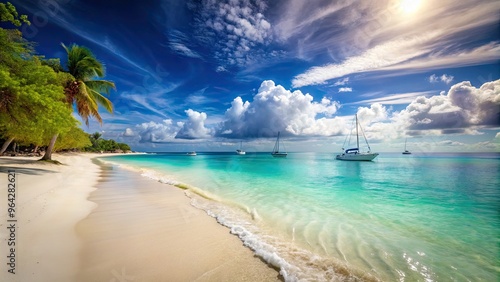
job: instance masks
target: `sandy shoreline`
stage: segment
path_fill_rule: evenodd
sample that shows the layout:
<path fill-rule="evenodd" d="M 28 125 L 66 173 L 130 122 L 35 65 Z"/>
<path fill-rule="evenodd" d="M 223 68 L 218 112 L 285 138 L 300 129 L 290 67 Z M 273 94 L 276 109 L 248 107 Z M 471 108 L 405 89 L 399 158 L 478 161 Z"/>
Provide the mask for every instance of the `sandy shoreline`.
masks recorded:
<path fill-rule="evenodd" d="M 65 165 L 58 165 L 36 162 L 37 158 L 25 157 L 0 157 L 0 237 L 1 241 L 0 252 L 4 263 L 9 252 L 8 239 L 11 235 L 8 230 L 7 193 L 7 170 L 12 169 L 16 170 L 16 275 L 7 272 L 10 267 L 2 262 L 2 281 L 114 281 L 195 281 L 278 281 L 278 272 L 261 261 L 234 236 L 230 234 L 228 229 L 217 224 L 214 219 L 189 204 L 189 200 L 180 189 L 153 181 L 131 172 L 108 165 L 99 166 L 92 158 L 104 156 L 97 154 L 54 155 L 54 157 Z"/>

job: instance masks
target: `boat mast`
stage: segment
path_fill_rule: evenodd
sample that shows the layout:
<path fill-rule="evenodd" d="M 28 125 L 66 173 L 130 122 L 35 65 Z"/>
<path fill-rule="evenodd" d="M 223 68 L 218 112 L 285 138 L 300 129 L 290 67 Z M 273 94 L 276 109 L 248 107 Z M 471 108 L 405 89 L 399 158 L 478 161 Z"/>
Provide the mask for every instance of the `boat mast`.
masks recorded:
<path fill-rule="evenodd" d="M 277 152 L 279 152 L 279 144 L 280 132 L 278 132 L 277 143 Z"/>
<path fill-rule="evenodd" d="M 357 148 L 359 152 L 359 142 L 358 127 L 358 121 L 357 114 L 355 115 L 356 117 L 356 128 L 357 144 Z"/>

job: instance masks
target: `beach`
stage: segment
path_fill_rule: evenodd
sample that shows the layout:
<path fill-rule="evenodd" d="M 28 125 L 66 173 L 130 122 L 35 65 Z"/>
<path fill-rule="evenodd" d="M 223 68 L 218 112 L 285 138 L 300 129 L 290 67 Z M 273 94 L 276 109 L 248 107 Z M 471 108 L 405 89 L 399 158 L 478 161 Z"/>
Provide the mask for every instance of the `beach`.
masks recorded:
<path fill-rule="evenodd" d="M 181 189 L 156 182 L 115 166 L 100 164 L 92 158 L 104 156 L 99 154 L 53 155 L 62 165 L 37 162 L 37 158 L 25 157 L 0 157 L 1 178 L 0 183 L 0 236 L 1 242 L 0 253 L 4 258 L 14 253 L 14 265 L 2 264 L 2 281 L 211 281 L 279 281 L 278 272 L 253 255 L 252 251 L 244 246 L 240 240 L 203 211 L 190 205 L 190 200 Z M 8 183 L 15 183 L 15 211 L 12 217 L 8 210 Z M 16 173 L 14 178 L 9 178 L 9 171 Z M 14 240 L 15 246 L 8 245 Z"/>

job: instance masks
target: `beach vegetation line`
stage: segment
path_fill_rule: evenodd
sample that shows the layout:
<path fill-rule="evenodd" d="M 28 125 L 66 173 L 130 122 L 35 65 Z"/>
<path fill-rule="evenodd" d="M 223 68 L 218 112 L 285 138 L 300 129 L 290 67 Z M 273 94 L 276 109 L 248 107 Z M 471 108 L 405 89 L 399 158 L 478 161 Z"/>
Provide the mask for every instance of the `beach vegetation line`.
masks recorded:
<path fill-rule="evenodd" d="M 104 64 L 96 58 L 88 48 L 74 44 L 68 46 L 61 44 L 67 55 L 67 64 L 63 67 L 58 58 L 47 59 L 43 56 L 36 55 L 34 48 L 35 43 L 27 41 L 22 35 L 19 27 L 30 24 L 26 15 L 19 15 L 13 5 L 9 2 L 0 4 L 0 21 L 3 26 L 11 25 L 12 29 L 0 27 L 0 140 L 4 141 L 0 151 L 1 156 L 12 143 L 14 152 L 22 146 L 31 148 L 33 153 L 38 153 L 40 149 L 44 149 L 42 160 L 51 160 L 52 152 L 62 150 L 79 149 L 89 151 L 126 151 L 131 149 L 128 145 L 111 140 L 99 139 L 94 140 L 80 127 L 80 123 L 73 115 L 74 109 L 85 124 L 89 126 L 89 118 L 93 118 L 102 124 L 103 120 L 98 111 L 99 106 L 112 113 L 114 104 L 106 97 L 115 86 L 113 82 L 104 80 L 105 72 Z"/>

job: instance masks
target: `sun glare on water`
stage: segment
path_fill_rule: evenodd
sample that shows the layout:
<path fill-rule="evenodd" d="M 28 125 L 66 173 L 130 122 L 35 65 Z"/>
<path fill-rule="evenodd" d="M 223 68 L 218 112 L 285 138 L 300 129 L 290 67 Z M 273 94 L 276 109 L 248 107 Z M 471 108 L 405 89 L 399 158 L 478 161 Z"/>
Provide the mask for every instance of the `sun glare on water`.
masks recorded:
<path fill-rule="evenodd" d="M 399 6 L 402 12 L 406 14 L 409 14 L 414 13 L 418 10 L 420 6 L 422 1 L 420 0 L 400 0 L 400 4 Z"/>

